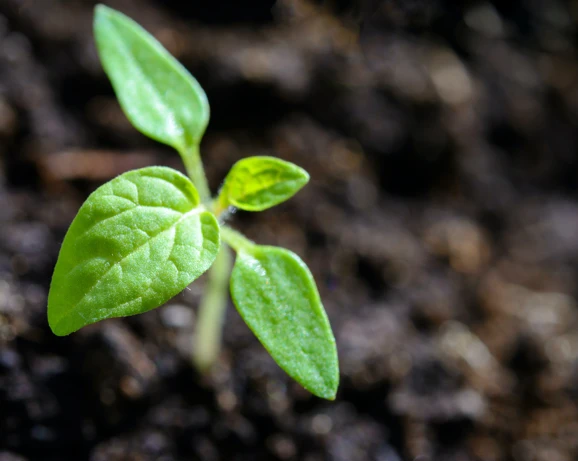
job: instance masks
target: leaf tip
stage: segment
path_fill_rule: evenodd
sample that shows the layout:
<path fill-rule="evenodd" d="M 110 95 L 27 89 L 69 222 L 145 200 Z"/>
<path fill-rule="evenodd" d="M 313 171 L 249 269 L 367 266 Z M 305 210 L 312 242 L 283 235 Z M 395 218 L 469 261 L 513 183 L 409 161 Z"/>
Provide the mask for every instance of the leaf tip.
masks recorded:
<path fill-rule="evenodd" d="M 315 394 L 319 397 L 330 401 L 334 401 L 336 399 L 337 391 L 337 387 L 331 389 L 327 389 L 323 392 L 322 392 Z"/>
<path fill-rule="evenodd" d="M 335 341 L 332 334 L 332 352 L 329 357 L 326 357 L 325 364 L 320 366 L 318 369 L 319 380 L 315 384 L 313 388 L 309 390 L 316 396 L 327 400 L 335 401 L 338 390 L 340 381 L 339 366 L 337 352 L 335 345 Z"/>
<path fill-rule="evenodd" d="M 339 385 L 339 377 L 338 370 L 335 374 L 334 379 L 331 380 L 331 382 L 327 382 L 326 385 L 312 393 L 318 397 L 331 401 L 335 401 Z"/>
<path fill-rule="evenodd" d="M 101 17 L 112 14 L 114 11 L 113 9 L 103 4 L 97 4 L 94 9 L 95 14 L 95 18 Z"/>
<path fill-rule="evenodd" d="M 68 336 L 70 334 L 69 332 L 65 332 L 59 331 L 59 330 L 52 327 L 51 326 L 51 330 L 54 335 L 60 337 Z"/>
<path fill-rule="evenodd" d="M 308 172 L 304 169 L 300 167 L 297 166 L 298 170 L 300 174 L 300 188 L 304 187 L 310 180 L 310 176 Z"/>
<path fill-rule="evenodd" d="M 309 181 L 310 177 L 309 173 L 303 168 L 297 165 L 295 165 L 295 166 L 302 176 L 305 181 Z"/>
<path fill-rule="evenodd" d="M 60 321 L 56 321 L 51 317 L 49 312 L 48 319 L 48 323 L 51 330 L 54 335 L 61 337 L 69 335 L 72 332 L 65 328 L 62 328 L 61 323 Z"/>
<path fill-rule="evenodd" d="M 110 22 L 113 15 L 118 12 L 111 8 L 103 4 L 97 4 L 94 9 L 93 26 L 95 38 L 98 44 L 99 36 L 103 35 L 103 30 L 106 26 L 106 24 Z"/>

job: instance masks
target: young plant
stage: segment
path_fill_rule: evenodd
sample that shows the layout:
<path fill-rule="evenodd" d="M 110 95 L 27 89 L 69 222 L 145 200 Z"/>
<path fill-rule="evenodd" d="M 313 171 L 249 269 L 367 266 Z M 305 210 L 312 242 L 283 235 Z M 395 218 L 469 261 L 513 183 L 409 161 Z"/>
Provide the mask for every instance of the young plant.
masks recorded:
<path fill-rule="evenodd" d="M 311 273 L 303 261 L 288 249 L 256 244 L 225 224 L 230 208 L 252 211 L 262 211 L 289 199 L 309 181 L 308 173 L 294 164 L 272 157 L 251 157 L 240 160 L 230 170 L 217 197 L 212 200 L 200 156 L 199 145 L 209 120 L 209 105 L 202 87 L 154 38 L 129 17 L 100 4 L 95 11 L 94 30 L 99 56 L 125 114 L 135 127 L 144 134 L 178 150 L 189 177 L 167 167 L 154 166 L 127 172 L 98 188 L 83 204 L 65 236 L 52 279 L 48 300 L 48 321 L 53 333 L 61 337 L 100 320 L 143 313 L 165 303 L 205 272 L 209 271 L 207 291 L 201 303 L 193 355 L 196 365 L 202 370 L 210 367 L 218 355 L 229 276 L 232 299 L 243 319 L 281 368 L 312 393 L 325 399 L 334 399 L 339 381 L 338 360 L 334 337 Z M 230 247 L 237 253 L 232 274 Z"/>

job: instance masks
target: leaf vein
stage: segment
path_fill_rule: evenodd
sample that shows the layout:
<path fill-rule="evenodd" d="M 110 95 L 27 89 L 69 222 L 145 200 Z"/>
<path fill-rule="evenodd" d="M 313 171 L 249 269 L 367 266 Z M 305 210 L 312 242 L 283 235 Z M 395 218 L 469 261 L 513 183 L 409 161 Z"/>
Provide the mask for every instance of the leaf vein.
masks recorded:
<path fill-rule="evenodd" d="M 81 299 L 68 309 L 66 313 L 61 317 L 59 321 L 62 321 L 68 314 L 76 309 L 78 305 L 82 303 L 106 277 L 116 266 L 119 266 L 122 272 L 122 262 L 137 252 L 146 245 L 150 245 L 152 241 L 166 232 L 174 228 L 186 218 L 195 214 L 200 214 L 203 210 L 197 208 L 182 215 L 176 223 L 171 223 L 170 227 L 162 230 L 124 256 L 119 260 L 111 264 L 110 266 L 86 292 Z"/>
<path fill-rule="evenodd" d="M 164 209 L 181 214 L 181 212 L 173 209 L 169 207 L 157 205 L 138 205 L 134 207 L 108 217 L 94 223 L 89 227 L 82 232 L 77 238 L 79 239 L 83 237 L 92 230 L 96 227 L 110 220 L 118 217 L 126 213 L 137 210 L 140 208 L 155 208 Z"/>
<path fill-rule="evenodd" d="M 168 184 L 173 188 L 184 198 L 188 201 L 190 201 L 191 197 L 187 195 L 183 192 L 183 190 L 178 187 L 172 182 L 164 178 L 157 176 L 147 174 L 143 174 L 140 176 L 155 179 Z"/>

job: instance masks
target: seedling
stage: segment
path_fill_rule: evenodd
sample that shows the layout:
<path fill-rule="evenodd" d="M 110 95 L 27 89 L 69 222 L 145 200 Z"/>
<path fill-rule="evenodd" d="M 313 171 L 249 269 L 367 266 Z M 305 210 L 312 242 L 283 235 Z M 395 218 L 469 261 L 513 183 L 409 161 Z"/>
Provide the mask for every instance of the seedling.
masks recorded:
<path fill-rule="evenodd" d="M 226 224 L 230 209 L 262 211 L 289 199 L 309 181 L 308 173 L 294 164 L 272 157 L 251 157 L 240 160 L 230 170 L 216 199 L 211 197 L 200 156 L 199 145 L 209 120 L 209 105 L 202 87 L 161 44 L 129 17 L 100 4 L 95 11 L 94 30 L 99 56 L 126 116 L 140 132 L 177 150 L 183 160 L 188 177 L 171 168 L 156 166 L 126 172 L 98 188 L 83 204 L 65 236 L 52 279 L 48 300 L 48 321 L 53 332 L 59 336 L 67 335 L 85 326 L 105 319 L 139 314 L 161 306 L 205 272 L 209 271 L 207 290 L 200 307 L 193 358 L 199 370 L 207 370 L 218 356 L 228 280 L 233 301 L 243 319 L 281 368 L 312 393 L 325 399 L 334 399 L 339 381 L 338 360 L 334 337 L 313 278 L 305 263 L 294 252 L 278 247 L 257 245 Z M 231 248 L 237 253 L 231 274 Z"/>

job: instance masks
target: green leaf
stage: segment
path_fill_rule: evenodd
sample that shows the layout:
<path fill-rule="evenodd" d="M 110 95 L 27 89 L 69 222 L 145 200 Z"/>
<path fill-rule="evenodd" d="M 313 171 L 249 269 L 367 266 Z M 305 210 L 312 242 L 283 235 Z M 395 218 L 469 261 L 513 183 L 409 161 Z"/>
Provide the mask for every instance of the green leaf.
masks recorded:
<path fill-rule="evenodd" d="M 313 277 L 305 264 L 297 255 L 286 249 L 269 246 L 252 245 L 239 248 L 231 279 L 231 292 L 233 300 L 239 312 L 250 328 L 282 369 L 312 393 L 320 397 L 334 400 L 339 380 L 338 361 L 335 341 L 328 319 L 321 302 Z"/>
<path fill-rule="evenodd" d="M 48 319 L 52 331 L 59 336 L 67 335 L 86 325 L 108 318 L 134 315 L 158 307 L 177 294 L 209 268 L 217 255 L 220 243 L 219 227 L 215 217 L 200 206 L 197 192 L 190 180 L 175 170 L 164 167 L 149 167 L 125 173 L 100 187 L 88 197 L 70 226 L 63 242 L 52 280 L 48 300 Z"/>
<path fill-rule="evenodd" d="M 278 204 L 290 198 L 302 188 L 309 180 L 309 174 L 303 169 L 294 164 L 274 157 L 262 156 L 255 156 L 240 160 L 233 166 L 226 178 L 219 196 L 219 207 L 224 208 L 230 205 L 249 211 L 262 211 Z"/>
<path fill-rule="evenodd" d="M 160 43 L 133 20 L 121 13 L 103 5 L 98 5 L 95 12 L 94 31 L 97 47 L 103 67 L 110 79 L 125 114 L 136 128 L 144 134 L 158 141 L 169 145 L 180 151 L 195 146 L 200 142 L 209 120 L 209 107 L 206 95 L 200 85 L 190 74 Z"/>

